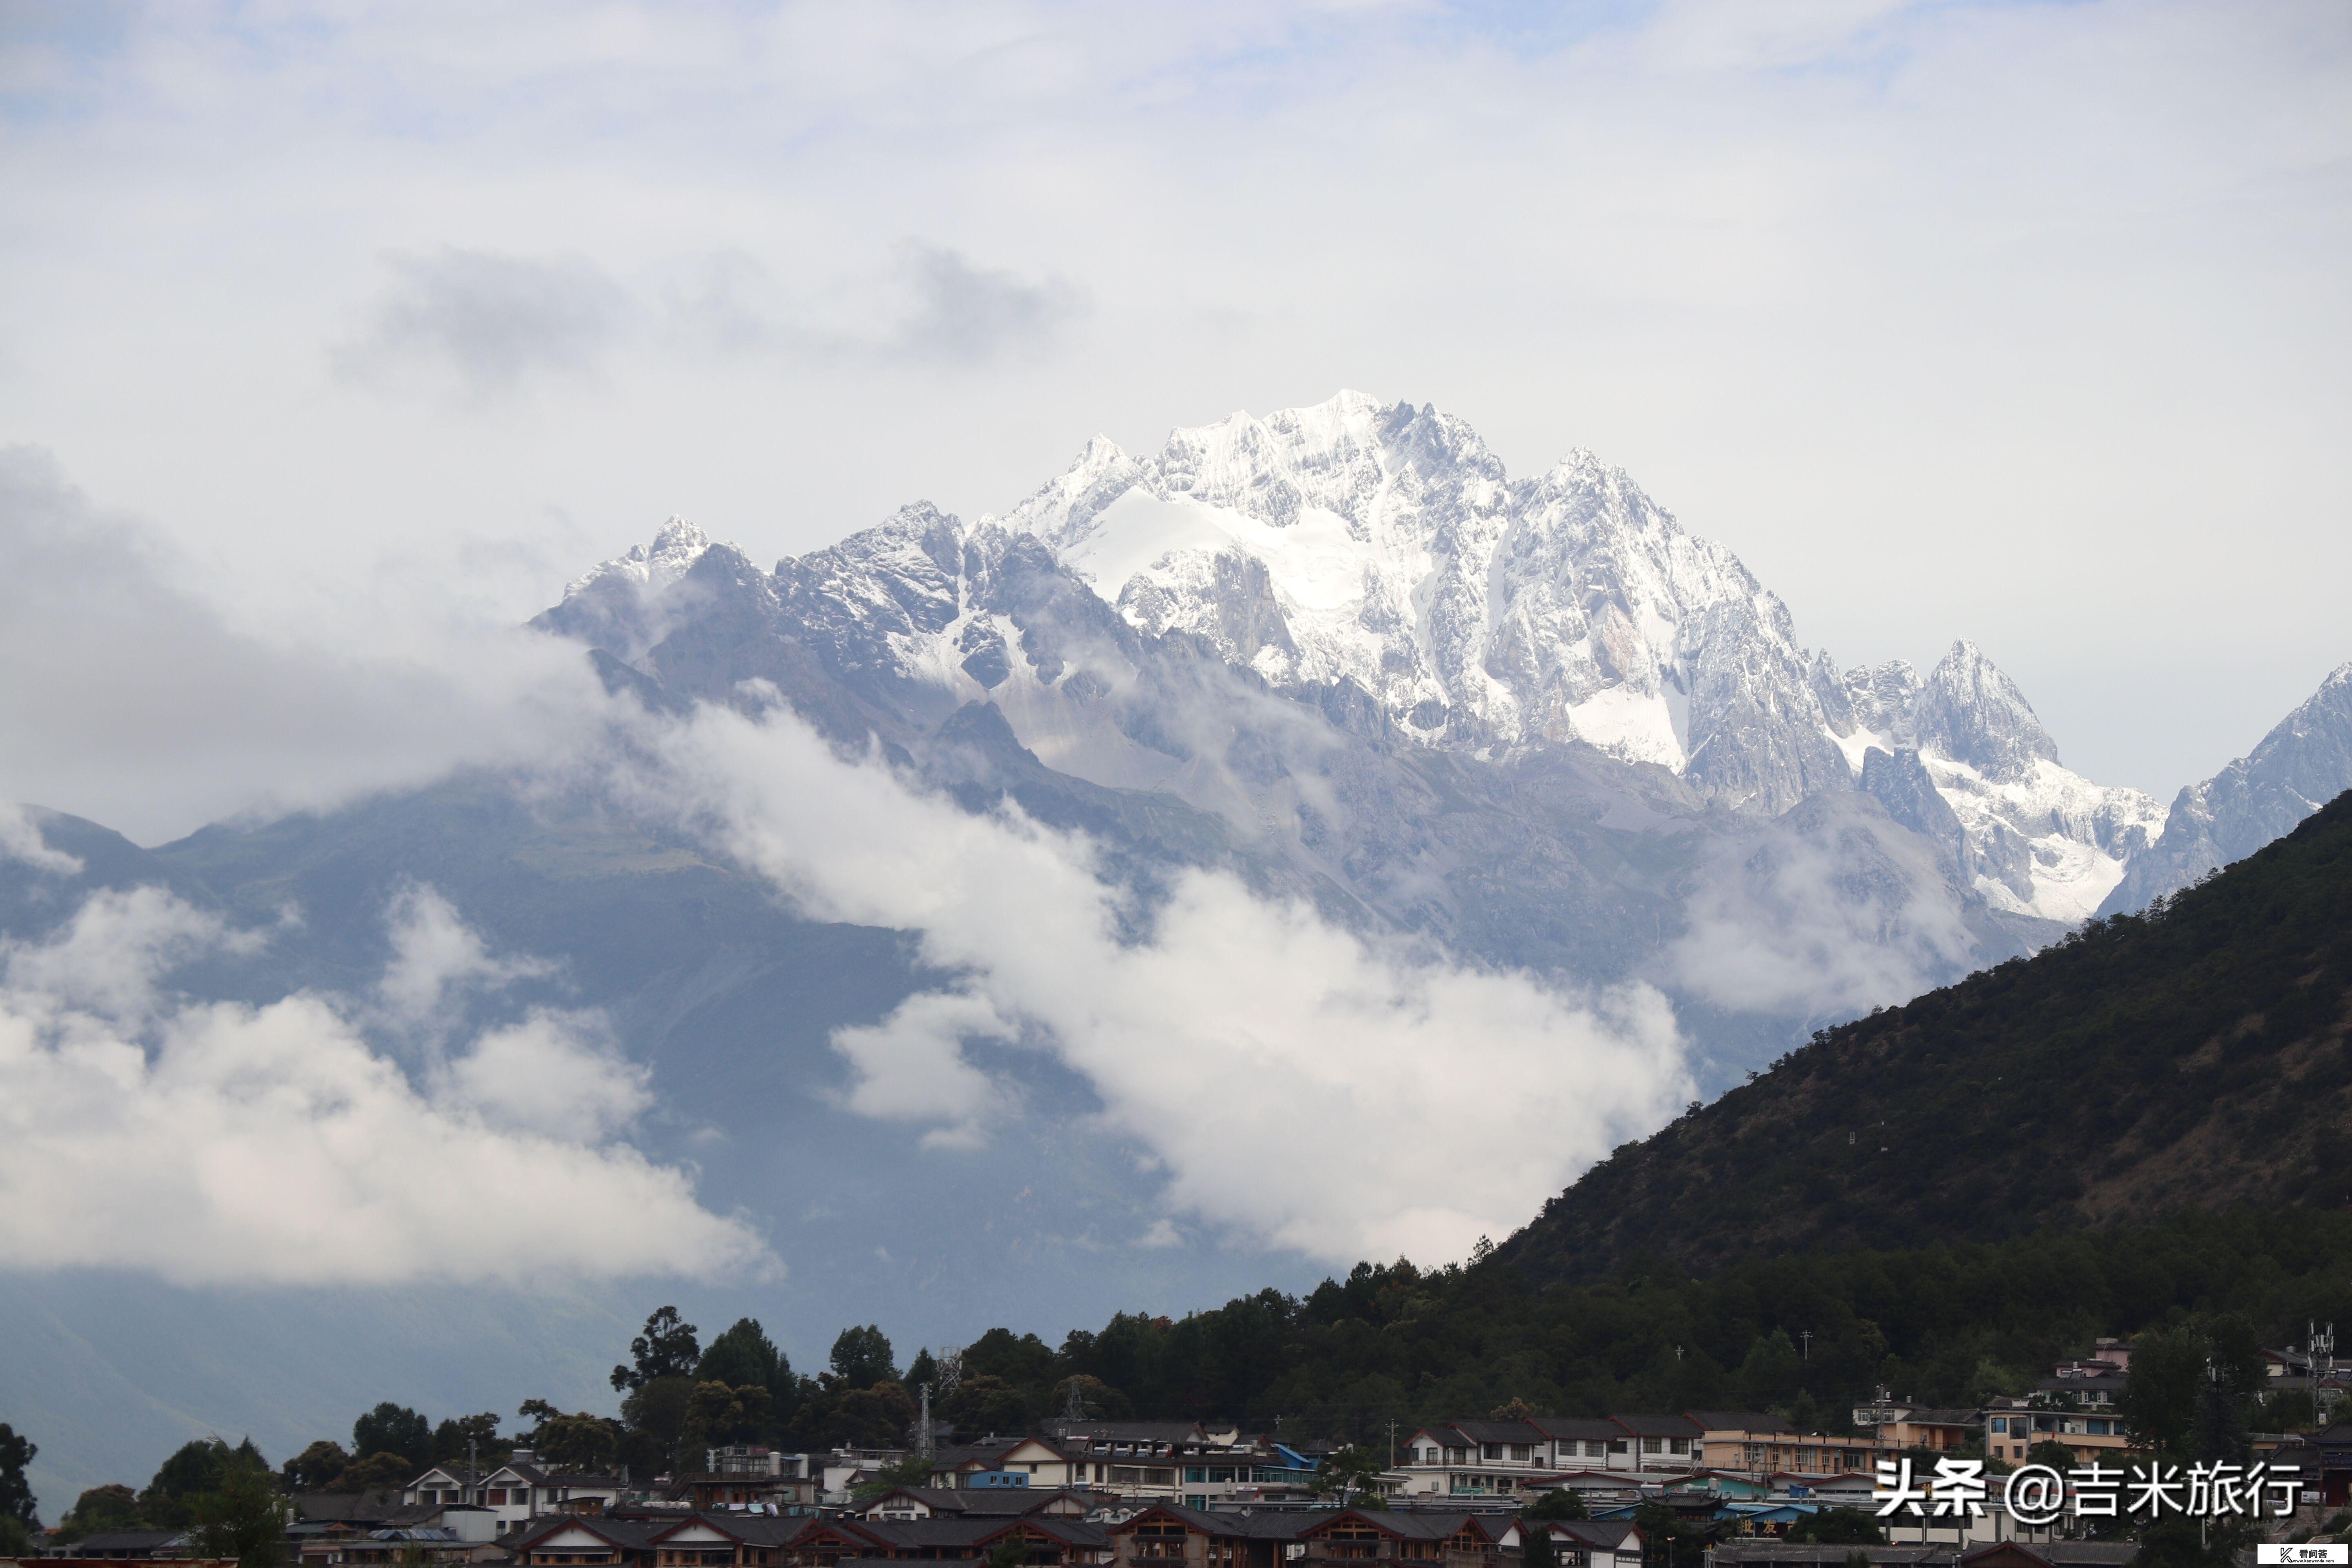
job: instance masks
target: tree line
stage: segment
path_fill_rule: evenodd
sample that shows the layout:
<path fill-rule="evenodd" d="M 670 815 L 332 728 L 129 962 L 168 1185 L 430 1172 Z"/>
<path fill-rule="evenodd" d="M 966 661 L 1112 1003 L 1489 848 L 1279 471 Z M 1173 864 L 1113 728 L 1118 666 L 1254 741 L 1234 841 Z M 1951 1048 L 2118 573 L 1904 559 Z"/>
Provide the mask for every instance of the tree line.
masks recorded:
<path fill-rule="evenodd" d="M 704 1348 L 671 1307 L 655 1312 L 613 1379 L 624 1396 L 618 1418 L 574 1414 L 560 1430 L 542 1420 L 536 1446 L 544 1458 L 654 1474 L 730 1441 L 810 1450 L 903 1444 L 914 1421 L 919 1385 L 931 1384 L 935 1416 L 959 1438 L 1036 1432 L 1073 1405 L 1091 1418 L 1228 1418 L 1284 1439 L 1355 1445 L 1387 1462 L 1390 1430 L 1501 1410 L 1577 1415 L 1646 1410 L 1742 1409 L 1780 1414 L 1805 1430 L 1853 1431 L 1852 1410 L 1878 1393 L 1952 1407 L 2026 1394 L 2056 1360 L 2086 1355 L 2101 1335 L 2140 1340 L 2126 1415 L 2152 1447 L 2187 1452 L 2197 1422 L 2221 1420 L 2204 1368 L 2222 1369 L 2227 1418 L 2241 1429 L 2287 1430 L 2311 1419 L 2308 1394 L 2263 1392 L 2260 1350 L 2299 1341 L 2306 1320 L 2352 1321 L 2352 1214 L 2240 1207 L 2103 1231 L 2050 1229 L 1998 1242 L 1806 1253 L 1738 1262 L 1703 1279 L 1670 1260 L 1641 1257 L 1612 1281 L 1538 1286 L 1502 1258 L 1434 1269 L 1368 1262 L 1299 1296 L 1269 1289 L 1181 1317 L 1130 1310 L 1049 1345 L 1034 1333 L 993 1327 L 958 1350 L 921 1350 L 903 1369 L 880 1326 L 843 1330 L 823 1371 L 801 1377 L 755 1319 L 742 1319 Z"/>
<path fill-rule="evenodd" d="M 1132 1310 L 1053 1344 L 1002 1326 L 955 1350 L 921 1349 L 904 1367 L 878 1324 L 842 1330 L 823 1369 L 803 1376 L 755 1318 L 742 1318 L 706 1343 L 672 1306 L 655 1310 L 612 1373 L 617 1415 L 525 1401 L 504 1436 L 493 1412 L 440 1419 L 384 1401 L 355 1419 L 349 1446 L 321 1438 L 273 1470 L 251 1443 L 201 1439 L 173 1452 L 142 1489 L 121 1483 L 85 1490 L 62 1521 L 70 1539 L 109 1528 L 194 1526 L 206 1500 L 257 1486 L 273 1494 L 401 1486 L 431 1463 L 497 1465 L 522 1446 L 551 1468 L 654 1476 L 703 1468 L 706 1449 L 742 1442 L 801 1450 L 904 1445 L 929 1383 L 936 1417 L 959 1438 L 1034 1432 L 1073 1405 L 1090 1418 L 1230 1418 L 1283 1439 L 1349 1445 L 1376 1468 L 1391 1462 L 1391 1433 L 1466 1415 L 1735 1409 L 1777 1412 L 1806 1430 L 1851 1431 L 1851 1410 L 1880 1391 L 1938 1405 L 1979 1405 L 1996 1394 L 2025 1394 L 2055 1360 L 2086 1354 L 2096 1336 L 2119 1335 L 2137 1344 L 2122 1414 L 2147 1447 L 2179 1455 L 2238 1452 L 2247 1430 L 2288 1430 L 2311 1419 L 2308 1394 L 2263 1391 L 2260 1351 L 2297 1341 L 2307 1320 L 2352 1321 L 2352 1214 L 2242 1207 L 2101 1231 L 2048 1230 L 2000 1242 L 1806 1253 L 1738 1262 L 1703 1279 L 1670 1260 L 1643 1257 L 1606 1283 L 1538 1286 L 1497 1257 L 1437 1269 L 1366 1262 L 1298 1297 L 1270 1289 L 1181 1317 Z M 33 1445 L 0 1426 L 0 1533 L 36 1526 L 35 1500 L 22 1480 Z"/>
<path fill-rule="evenodd" d="M 1179 1318 L 1140 1311 L 1117 1313 L 1098 1330 L 1072 1330 L 1057 1346 L 1000 1326 L 945 1358 L 925 1351 L 903 1375 L 892 1374 L 879 1330 L 853 1331 L 883 1352 L 845 1378 L 837 1346 L 835 1371 L 768 1408 L 761 1440 L 811 1447 L 905 1433 L 914 1384 L 933 1382 L 938 1411 L 963 1436 L 1034 1431 L 1066 1408 L 1073 1384 L 1087 1415 L 1230 1419 L 1283 1437 L 1386 1447 L 1388 1431 L 1509 1406 L 1572 1416 L 1645 1410 L 1743 1409 L 1780 1413 L 1805 1430 L 1852 1431 L 1851 1410 L 1878 1392 L 1952 1407 L 2028 1392 L 2056 1360 L 2086 1354 L 2097 1336 L 2152 1336 L 2171 1389 L 2140 1417 L 2164 1447 L 2182 1443 L 2197 1394 L 2179 1380 L 2217 1355 L 2229 1370 L 2237 1414 L 2260 1429 L 2278 1429 L 2309 1418 L 2300 1395 L 2260 1396 L 2258 1350 L 2299 1341 L 2307 1320 L 2352 1321 L 2352 1214 L 2243 1207 L 2102 1231 L 2051 1229 L 1996 1242 L 1804 1253 L 1737 1262 L 1702 1279 L 1671 1260 L 1642 1256 L 1605 1283 L 1538 1286 L 1501 1258 L 1437 1269 L 1366 1262 L 1298 1297 L 1270 1289 Z"/>

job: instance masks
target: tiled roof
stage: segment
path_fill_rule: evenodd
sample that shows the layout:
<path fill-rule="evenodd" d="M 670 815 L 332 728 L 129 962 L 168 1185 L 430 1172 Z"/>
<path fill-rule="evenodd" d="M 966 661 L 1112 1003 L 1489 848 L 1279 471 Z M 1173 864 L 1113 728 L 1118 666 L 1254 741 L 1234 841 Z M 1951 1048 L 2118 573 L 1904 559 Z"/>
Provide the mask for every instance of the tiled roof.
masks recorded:
<path fill-rule="evenodd" d="M 1076 1440 L 1106 1441 L 1195 1442 L 1203 1439 L 1204 1430 L 1202 1423 L 1176 1421 L 1057 1421 L 1051 1424 L 1056 1435 Z"/>
<path fill-rule="evenodd" d="M 93 1532 L 69 1543 L 69 1549 L 84 1555 L 109 1556 L 152 1551 L 178 1540 L 182 1532 L 172 1531 L 116 1531 Z"/>
<path fill-rule="evenodd" d="M 1495 1443 L 1528 1444 L 1542 1440 L 1545 1434 L 1531 1423 L 1518 1420 L 1465 1419 L 1449 1422 L 1447 1426 L 1478 1444 Z"/>
<path fill-rule="evenodd" d="M 1708 1431 L 1742 1431 L 1759 1433 L 1798 1435 L 1796 1429 L 1784 1417 L 1762 1412 L 1722 1411 L 1691 1411 L 1686 1414 L 1686 1419 L 1698 1424 Z"/>
<path fill-rule="evenodd" d="M 307 1492 L 295 1494 L 292 1499 L 299 1519 L 318 1521 L 371 1521 L 381 1517 L 385 1511 L 401 1506 L 399 1490 L 376 1489 L 360 1493 Z"/>

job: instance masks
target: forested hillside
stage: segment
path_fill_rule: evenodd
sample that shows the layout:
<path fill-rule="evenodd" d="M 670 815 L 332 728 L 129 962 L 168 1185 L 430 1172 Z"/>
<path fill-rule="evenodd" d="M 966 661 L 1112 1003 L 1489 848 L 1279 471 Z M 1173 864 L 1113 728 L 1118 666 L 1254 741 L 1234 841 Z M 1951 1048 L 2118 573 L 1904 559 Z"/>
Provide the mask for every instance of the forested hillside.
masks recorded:
<path fill-rule="evenodd" d="M 1754 1080 L 1592 1169 L 1499 1250 L 1535 1279 L 1603 1278 L 1648 1253 L 1706 1270 L 1731 1258 L 1801 1247 L 1898 1247 L 1930 1239 L 1992 1238 L 2047 1225 L 2103 1225 L 2239 1202 L 2339 1207 L 2352 1200 L 2352 795 L 2347 793 L 2278 842 L 2141 914 L 2095 921 L 2055 946 L 1823 1034 Z"/>
<path fill-rule="evenodd" d="M 1750 1258 L 1702 1279 L 1654 1258 L 1603 1284 L 1533 1286 L 1519 1268 L 1495 1258 L 1434 1271 L 1366 1264 L 1298 1299 L 1271 1289 L 1181 1319 L 1128 1312 L 1058 1343 L 1000 1326 L 951 1352 L 893 1344 L 877 1324 L 845 1329 L 814 1377 L 793 1368 L 755 1320 L 708 1337 L 668 1307 L 655 1312 L 615 1374 L 628 1390 L 620 1421 L 531 1402 L 516 1436 L 557 1462 L 661 1468 L 712 1442 L 765 1440 L 797 1448 L 903 1441 L 920 1383 L 934 1384 L 937 1412 L 964 1436 L 1037 1430 L 1066 1408 L 1071 1382 L 1092 1415 L 1231 1419 L 1298 1441 L 1322 1437 L 1381 1446 L 1389 1429 L 1513 1406 L 1563 1415 L 1690 1408 L 1780 1410 L 1808 1428 L 1844 1429 L 1852 1404 L 1880 1387 L 1943 1406 L 2028 1389 L 2055 1358 L 2086 1352 L 2097 1335 L 2130 1336 L 2195 1382 L 2208 1357 L 2241 1370 L 2256 1424 L 2293 1419 L 2297 1412 L 2252 1407 L 2259 1347 L 2297 1337 L 2306 1320 L 2352 1321 L 2352 1214 L 2188 1211 L 2156 1226 L 2037 1233 L 2002 1242 Z M 348 1450 L 332 1432 L 286 1465 L 290 1482 L 349 1490 L 430 1460 L 460 1458 L 477 1436 L 485 1458 L 505 1453 L 502 1412 L 439 1420 L 388 1404 L 359 1415 Z"/>

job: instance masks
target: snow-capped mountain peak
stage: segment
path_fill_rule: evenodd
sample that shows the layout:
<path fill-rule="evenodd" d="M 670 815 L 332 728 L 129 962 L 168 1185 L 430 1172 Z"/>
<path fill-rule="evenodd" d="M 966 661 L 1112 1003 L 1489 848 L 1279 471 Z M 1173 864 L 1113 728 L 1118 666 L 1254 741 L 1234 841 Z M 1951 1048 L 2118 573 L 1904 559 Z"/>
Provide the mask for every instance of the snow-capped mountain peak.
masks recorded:
<path fill-rule="evenodd" d="M 1937 749 L 1951 759 L 1969 764 L 1986 778 L 2009 784 L 2032 776 L 2037 761 L 2058 762 L 2057 747 L 2019 688 L 1969 641 L 1957 640 L 1921 685 L 1912 709 L 1912 727 L 1918 744 Z"/>
<path fill-rule="evenodd" d="M 1324 404 L 1174 431 L 1158 454 L 1139 460 L 1098 439 L 1064 475 L 1013 510 L 1004 524 L 1042 538 L 1142 631 L 1199 634 L 1281 687 L 1350 681 L 1375 696 L 1398 724 L 1428 742 L 1479 750 L 1538 741 L 1583 741 L 1623 759 L 1698 773 L 1738 803 L 1780 810 L 1852 771 L 1818 719 L 1786 610 L 1723 548 L 1687 534 L 1621 470 L 1578 448 L 1534 480 L 1515 483 L 1473 428 L 1444 412 L 1345 391 Z M 1764 733 L 1747 721 L 1762 713 L 1792 713 L 1798 722 Z M 1245 651 L 1226 628 L 1256 627 Z M 1260 593 L 1272 602 L 1244 606 L 1234 595 Z"/>
<path fill-rule="evenodd" d="M 1047 723 L 1058 661 L 1035 649 L 1002 605 L 1052 589 L 1039 573 L 1090 585 L 1121 635 L 1185 633 L 1280 690 L 1308 699 L 1348 686 L 1365 694 L 1395 731 L 1421 744 L 1486 760 L 1548 743 L 1584 743 L 1625 763 L 1656 765 L 1721 806 L 1777 816 L 1816 795 L 1865 789 L 1905 826 L 1948 847 L 1962 875 L 1994 909 L 2030 921 L 2081 920 L 2118 883 L 2125 860 L 2162 829 L 2164 810 L 2137 791 L 2105 789 L 2070 772 L 2022 691 L 1973 644 L 1959 640 L 1924 678 L 1902 659 L 1845 670 L 1800 645 L 1789 610 L 1723 545 L 1689 532 L 1625 472 L 1580 447 L 1533 478 L 1515 480 L 1469 425 L 1439 410 L 1345 391 L 1322 404 L 1173 430 L 1158 452 L 1140 458 L 1097 435 L 1064 471 L 999 519 L 968 527 L 924 504 L 763 574 L 741 562 L 686 576 L 710 542 L 684 521 L 583 577 L 547 622 L 635 660 L 692 604 L 738 579 L 824 658 L 957 698 L 999 700 L 1017 728 Z M 1037 678 L 1001 684 L 1019 661 L 1003 651 L 1018 639 Z M 1076 742 L 1022 731 L 1045 755 Z"/>
<path fill-rule="evenodd" d="M 683 517 L 674 514 L 665 521 L 649 544 L 636 544 L 619 556 L 602 563 L 567 585 L 566 597 L 581 592 L 602 579 L 618 579 L 644 588 L 663 589 L 681 577 L 712 543 L 703 531 Z"/>

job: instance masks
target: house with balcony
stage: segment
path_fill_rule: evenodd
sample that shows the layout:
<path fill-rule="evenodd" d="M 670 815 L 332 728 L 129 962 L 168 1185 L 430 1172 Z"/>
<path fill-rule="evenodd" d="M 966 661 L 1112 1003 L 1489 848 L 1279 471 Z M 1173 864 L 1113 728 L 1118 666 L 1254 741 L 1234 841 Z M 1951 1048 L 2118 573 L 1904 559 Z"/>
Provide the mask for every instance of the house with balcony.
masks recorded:
<path fill-rule="evenodd" d="M 1933 1407 L 1908 1401 L 1896 1401 L 1882 1392 L 1875 1401 L 1853 1407 L 1852 1417 L 1856 1427 L 1875 1434 L 1881 1446 L 1892 1449 L 1927 1449 L 1938 1452 L 1967 1450 L 1983 1436 L 1983 1412 L 1971 1408 Z"/>
<path fill-rule="evenodd" d="M 1549 1464 L 1558 1469 L 1633 1471 L 1638 1463 L 1639 1443 L 1626 1428 L 1612 1418 L 1538 1416 L 1528 1419 L 1549 1445 Z"/>
<path fill-rule="evenodd" d="M 1685 1473 L 1700 1467 L 1701 1446 L 1710 1423 L 1703 1412 L 1660 1415 L 1613 1415 L 1609 1418 L 1627 1431 L 1632 1465 L 1624 1467 L 1637 1473 L 1660 1472 Z"/>
<path fill-rule="evenodd" d="M 1784 1471 L 1799 1477 L 1820 1478 L 1874 1470 L 1876 1460 L 1887 1451 L 1874 1435 L 1849 1436 L 1801 1433 L 1782 1417 L 1753 1412 L 1692 1412 L 1689 1418 L 1704 1426 L 1701 1465 L 1708 1469 L 1737 1471 L 1758 1476 Z"/>
<path fill-rule="evenodd" d="M 1407 1497 L 1510 1498 L 1570 1484 L 1582 1490 L 1596 1473 L 1629 1478 L 1686 1474 L 1697 1467 L 1705 1428 L 1695 1415 L 1632 1414 L 1598 1418 L 1537 1416 L 1520 1420 L 1460 1420 L 1416 1429 L 1405 1444 L 1397 1470 L 1404 1479 L 1396 1490 Z"/>
<path fill-rule="evenodd" d="M 1245 1435 L 1230 1423 L 1136 1421 L 1061 1421 L 1049 1424 L 1052 1447 L 1068 1457 L 1072 1468 L 1066 1484 L 1198 1508 L 1311 1500 L 1318 1461 L 1315 1456 L 1260 1436 Z"/>
<path fill-rule="evenodd" d="M 704 1449 L 705 1469 L 678 1474 L 665 1499 L 684 1503 L 695 1510 L 772 1509 L 781 1512 L 804 1512 L 817 1505 L 822 1485 L 820 1468 L 810 1455 L 773 1451 L 763 1447 L 744 1445 Z"/>
<path fill-rule="evenodd" d="M 403 1503 L 411 1506 L 468 1506 L 487 1511 L 494 1536 L 547 1513 L 601 1515 L 620 1499 L 622 1489 L 617 1477 L 550 1472 L 532 1463 L 528 1450 L 521 1450 L 515 1458 L 470 1481 L 459 1467 L 432 1466 L 403 1488 Z"/>
<path fill-rule="evenodd" d="M 2100 1340 L 2091 1359 L 2060 1363 L 2023 1397 L 2000 1396 L 1990 1402 L 1984 1414 L 1986 1458 L 2012 1464 L 2022 1461 L 2031 1447 L 2043 1441 L 2057 1442 L 2071 1450 L 2078 1463 L 2114 1459 L 2131 1446 L 2128 1431 L 2118 1409 L 2126 1385 L 2129 1350 L 2112 1340 Z"/>

